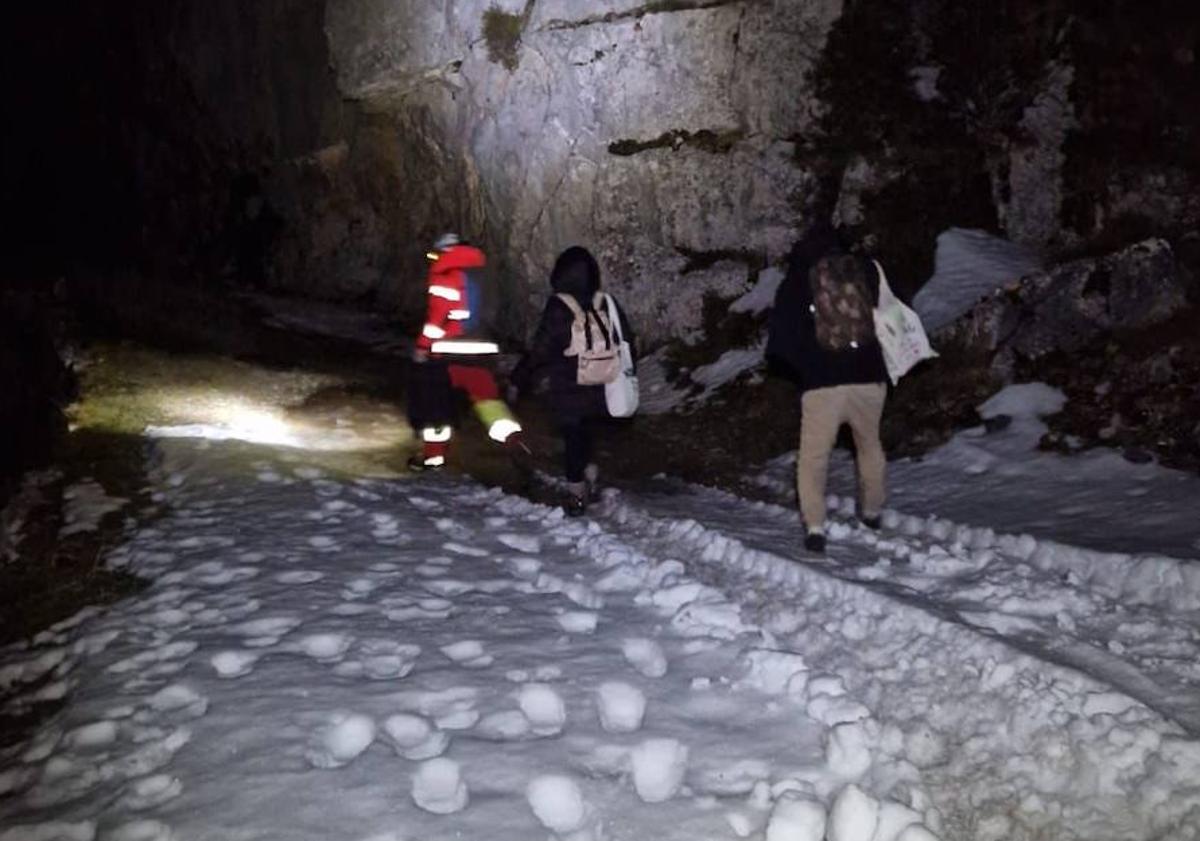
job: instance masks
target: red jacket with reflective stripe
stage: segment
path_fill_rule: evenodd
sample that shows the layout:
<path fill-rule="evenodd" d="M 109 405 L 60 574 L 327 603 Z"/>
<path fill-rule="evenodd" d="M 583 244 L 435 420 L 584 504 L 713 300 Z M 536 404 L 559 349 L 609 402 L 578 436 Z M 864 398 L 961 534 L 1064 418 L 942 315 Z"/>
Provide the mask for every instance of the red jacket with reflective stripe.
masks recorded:
<path fill-rule="evenodd" d="M 430 351 L 434 341 L 458 338 L 463 335 L 463 321 L 469 317 L 467 297 L 465 270 L 485 266 L 485 258 L 483 252 L 472 246 L 460 244 L 441 252 L 430 267 L 427 285 L 427 316 L 421 334 L 417 337 L 416 344 L 419 349 Z"/>

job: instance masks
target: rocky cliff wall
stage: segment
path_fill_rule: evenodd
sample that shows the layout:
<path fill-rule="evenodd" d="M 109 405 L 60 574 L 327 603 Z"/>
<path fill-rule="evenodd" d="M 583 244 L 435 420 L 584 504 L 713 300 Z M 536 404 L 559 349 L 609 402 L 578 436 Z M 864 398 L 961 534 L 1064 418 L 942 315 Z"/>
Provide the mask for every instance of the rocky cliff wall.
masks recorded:
<path fill-rule="evenodd" d="M 24 9 L 12 31 L 41 32 L 4 53 L 14 71 L 5 83 L 26 128 L 5 152 L 5 180 L 19 201 L 34 208 L 21 239 L 63 265 L 128 267 L 166 283 L 227 281 L 349 301 L 419 319 L 424 249 L 439 229 L 456 228 L 487 246 L 506 292 L 505 326 L 518 339 L 536 316 L 548 268 L 559 248 L 578 242 L 590 245 L 651 343 L 696 336 L 707 299 L 731 299 L 745 290 L 763 267 L 781 263 L 792 240 L 814 214 L 829 213 L 881 253 L 900 292 L 911 293 L 930 275 L 936 235 L 949 226 L 988 228 L 1056 257 L 1112 249 L 1149 235 L 1165 236 L 1185 260 L 1197 252 L 1194 232 L 1200 219 L 1200 154 L 1194 142 L 1200 111 L 1196 17 L 1171 0 L 1080 6 L 1063 0 L 962 4 L 947 0 L 485 0 L 210 0 L 129 0 L 117 10 L 99 0 L 69 0 L 66 10 Z"/>
<path fill-rule="evenodd" d="M 379 0 L 330 0 L 324 25 L 338 90 L 374 119 L 370 144 L 352 142 L 342 166 L 381 173 L 416 214 L 374 204 L 392 233 L 388 297 L 410 305 L 422 242 L 439 227 L 459 227 L 488 245 L 513 296 L 512 321 L 520 328 L 536 310 L 547 270 L 557 250 L 579 241 L 591 246 L 652 342 L 689 336 L 698 328 L 705 296 L 732 298 L 746 289 L 762 266 L 780 262 L 808 216 L 832 209 L 841 223 L 872 242 L 894 267 L 900 288 L 911 293 L 929 274 L 935 235 L 951 224 L 990 228 L 1050 254 L 1073 253 L 1135 233 L 1181 234 L 1200 214 L 1186 191 L 1197 179 L 1181 132 L 1194 122 L 1171 96 L 1186 100 L 1185 81 L 1196 76 L 1195 28 L 1169 3 L 1082 13 L 1065 3 L 1002 2 L 983 9 L 942 0 L 853 2 L 838 0 L 681 0 L 669 2 L 519 0 L 408 4 Z M 1129 122 L 1129 112 L 1161 130 L 1153 139 Z M 1154 89 L 1139 97 L 1133 78 Z M 303 260 L 290 277 L 304 278 Z"/>

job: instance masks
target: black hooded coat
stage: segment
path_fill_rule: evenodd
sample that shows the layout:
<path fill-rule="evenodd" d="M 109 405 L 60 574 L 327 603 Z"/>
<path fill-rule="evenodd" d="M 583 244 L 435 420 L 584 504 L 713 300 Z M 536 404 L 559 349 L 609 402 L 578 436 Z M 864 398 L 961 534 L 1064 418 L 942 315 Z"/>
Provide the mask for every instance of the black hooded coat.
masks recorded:
<path fill-rule="evenodd" d="M 796 383 L 800 391 L 850 384 L 887 383 L 888 377 L 880 345 L 875 339 L 855 349 L 832 351 L 822 348 L 817 339 L 814 317 L 812 312 L 813 298 L 809 275 L 813 265 L 824 256 L 846 252 L 834 228 L 827 223 L 819 222 L 793 248 L 786 277 L 779 287 L 769 319 L 768 340 L 765 352 L 769 362 Z M 865 268 L 867 276 L 873 279 L 870 290 L 873 304 L 877 305 L 879 292 L 878 277 L 874 265 Z"/>
<path fill-rule="evenodd" d="M 550 298 L 542 314 L 528 351 L 513 370 L 509 381 L 520 391 L 527 393 L 537 380 L 544 376 L 547 381 L 547 394 L 549 409 L 559 425 L 574 424 L 586 419 L 608 416 L 603 385 L 578 385 L 576 356 L 563 356 L 571 341 L 571 327 L 575 317 L 569 307 L 555 295 Z M 576 245 L 563 252 L 557 259 L 550 278 L 552 292 L 570 294 L 584 311 L 592 309 L 593 297 L 600 287 L 600 274 L 597 262 L 587 249 Z M 625 314 L 617 305 L 621 334 L 634 348 L 634 337 Z"/>

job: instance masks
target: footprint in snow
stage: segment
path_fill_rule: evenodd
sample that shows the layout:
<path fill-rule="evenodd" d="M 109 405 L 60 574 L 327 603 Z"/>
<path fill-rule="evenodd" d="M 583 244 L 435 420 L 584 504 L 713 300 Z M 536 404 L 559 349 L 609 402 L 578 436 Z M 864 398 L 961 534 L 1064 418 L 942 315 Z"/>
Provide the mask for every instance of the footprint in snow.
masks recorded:
<path fill-rule="evenodd" d="M 545 684 L 530 683 L 522 686 L 517 694 L 519 706 L 532 725 L 532 731 L 537 735 L 544 736 L 555 735 L 561 732 L 566 720 L 565 704 L 557 691 Z"/>
<path fill-rule="evenodd" d="M 506 533 L 497 535 L 496 538 L 500 543 L 510 548 L 522 553 L 535 555 L 541 553 L 541 539 L 534 535 L 526 535 Z"/>
<path fill-rule="evenodd" d="M 437 727 L 443 730 L 462 730 L 471 728 L 478 722 L 480 715 L 475 708 L 478 692 L 473 687 L 461 686 L 440 690 L 403 693 L 397 697 L 397 702 L 408 708 L 425 716 L 432 717 Z"/>
<path fill-rule="evenodd" d="M 334 667 L 334 673 L 341 677 L 353 678 L 364 677 L 376 680 L 396 679 L 404 677 L 411 672 L 421 651 L 420 646 L 400 643 L 384 639 L 365 640 L 359 647 L 357 655 L 359 659 L 343 661 Z"/>
<path fill-rule="evenodd" d="M 554 833 L 556 838 L 565 836 L 580 841 L 590 841 L 598 836 L 599 828 L 595 821 L 592 808 L 585 800 L 577 783 L 569 777 L 558 775 L 542 775 L 531 781 L 526 790 L 527 800 L 535 816 L 544 827 Z"/>
<path fill-rule="evenodd" d="M 379 582 L 369 578 L 358 578 L 349 582 L 342 591 L 343 598 L 350 599 L 356 599 L 365 597 L 369 595 L 379 587 Z"/>
<path fill-rule="evenodd" d="M 316 729 L 311 735 L 305 757 L 314 767 L 328 769 L 340 767 L 354 760 L 375 740 L 376 728 L 373 719 L 366 715 L 348 712 L 334 712 L 328 718 L 326 723 Z"/>
<path fill-rule="evenodd" d="M 475 589 L 475 584 L 456 579 L 440 578 L 433 578 L 423 583 L 424 588 L 435 595 L 445 597 L 451 597 L 464 594 Z"/>
<path fill-rule="evenodd" d="M 170 731 L 147 730 L 140 738 L 147 740 L 137 744 L 136 748 L 127 754 L 104 764 L 100 769 L 101 777 L 106 780 L 117 779 L 129 779 L 150 775 L 167 765 L 178 751 L 190 741 L 192 733 L 188 728 L 181 727 Z"/>
<path fill-rule="evenodd" d="M 382 728 L 398 754 L 404 758 L 411 760 L 424 760 L 439 756 L 445 751 L 449 743 L 449 735 L 435 727 L 424 716 L 408 713 L 401 713 L 387 717 Z"/>
<path fill-rule="evenodd" d="M 176 683 L 163 688 L 147 699 L 146 703 L 150 710 L 161 715 L 168 715 L 176 719 L 186 719 L 202 717 L 208 710 L 208 699 L 189 686 L 181 683 Z M 142 719 L 150 718 L 143 714 Z"/>
<path fill-rule="evenodd" d="M 415 572 L 422 577 L 431 578 L 435 578 L 446 575 L 446 567 L 428 563 L 418 565 L 415 569 Z"/>
<path fill-rule="evenodd" d="M 534 558 L 519 557 L 506 560 L 505 565 L 511 574 L 518 578 L 528 581 L 533 581 L 538 578 L 543 565 L 541 560 Z"/>
<path fill-rule="evenodd" d="M 154 774 L 131 782 L 119 798 L 118 805 L 132 811 L 141 811 L 159 806 L 177 797 L 182 791 L 182 784 L 179 779 L 168 774 Z"/>
<path fill-rule="evenodd" d="M 460 811 L 467 805 L 469 798 L 467 786 L 461 775 L 458 763 L 445 758 L 440 757 L 423 762 L 414 775 L 412 786 L 412 798 L 419 807 L 434 814 L 450 814 Z"/>
<path fill-rule="evenodd" d="M 442 508 L 442 503 L 424 497 L 416 496 L 407 496 L 408 502 L 415 508 L 423 512 L 429 512 L 438 510 Z"/>
<path fill-rule="evenodd" d="M 373 605 L 357 601 L 346 601 L 332 607 L 329 612 L 333 615 L 343 617 L 354 617 L 363 615 L 372 612 L 374 609 Z"/>
<path fill-rule="evenodd" d="M 211 587 L 218 587 L 254 578 L 259 574 L 259 570 L 251 566 L 229 566 L 218 561 L 213 561 L 198 565 L 191 570 L 188 577 L 192 583 L 202 586 Z"/>
<path fill-rule="evenodd" d="M 594 632 L 597 626 L 598 614 L 593 611 L 564 611 L 556 617 L 559 625 L 569 633 L 589 634 Z"/>
<path fill-rule="evenodd" d="M 651 639 L 643 638 L 628 638 L 622 642 L 623 653 L 627 661 L 636 670 L 645 677 L 657 678 L 665 675 L 667 671 L 667 660 L 659 644 Z"/>
<path fill-rule="evenodd" d="M 245 644 L 249 647 L 267 647 L 275 644 L 285 635 L 290 632 L 301 624 L 301 620 L 293 616 L 275 616 L 251 620 L 227 627 L 226 631 L 232 634 L 245 637 Z"/>
<path fill-rule="evenodd" d="M 298 649 L 305 654 L 319 661 L 332 661 L 340 659 L 353 643 L 354 639 L 350 635 L 338 633 L 315 633 L 302 637 L 297 643 Z"/>
<path fill-rule="evenodd" d="M 75 822 L 53 820 L 47 822 L 16 824 L 0 832 L 0 841 L 56 841 L 61 838 L 65 841 L 76 841 L 80 839 L 87 841 L 96 837 L 95 822 L 90 820 Z"/>
<path fill-rule="evenodd" d="M 634 787 L 638 795 L 644 802 L 651 803 L 663 802 L 673 797 L 681 788 L 688 764 L 688 748 L 676 740 L 667 738 L 654 738 L 641 743 L 630 754 L 632 766 Z"/>
<path fill-rule="evenodd" d="M 310 481 L 313 487 L 318 496 L 327 497 L 335 497 L 339 495 L 343 492 L 343 487 L 340 483 L 325 479 L 319 479 Z"/>
<path fill-rule="evenodd" d="M 107 841 L 176 841 L 176 836 L 170 827 L 161 821 L 146 819 L 125 823 L 112 830 L 104 836 Z"/>
<path fill-rule="evenodd" d="M 101 720 L 74 728 L 63 736 L 61 742 L 62 746 L 76 753 L 85 753 L 106 748 L 116 742 L 118 737 L 118 724 L 112 720 Z"/>
<path fill-rule="evenodd" d="M 219 652 L 211 657 L 210 662 L 219 677 L 224 678 L 237 678 L 250 673 L 261 655 L 253 652 L 228 650 Z"/>
<path fill-rule="evenodd" d="M 480 738 L 496 741 L 513 741 L 527 737 L 533 730 L 532 724 L 526 715 L 520 710 L 507 710 L 489 714 L 483 717 L 471 733 Z"/>
<path fill-rule="evenodd" d="M 487 557 L 491 555 L 490 551 L 486 549 L 467 545 L 454 541 L 450 541 L 443 544 L 443 548 L 447 551 L 470 557 Z"/>
<path fill-rule="evenodd" d="M 198 643 L 187 641 L 179 641 L 161 645 L 155 648 L 116 662 L 107 666 L 107 671 L 113 674 L 124 674 L 135 671 L 143 674 L 154 665 L 185 658 L 196 650 Z"/>
<path fill-rule="evenodd" d="M 324 578 L 325 574 L 321 572 L 313 570 L 297 570 L 283 572 L 276 574 L 275 579 L 278 583 L 303 585 L 317 582 Z"/>
<path fill-rule="evenodd" d="M 452 611 L 449 606 L 435 609 L 427 609 L 419 605 L 413 605 L 393 608 L 385 612 L 386 618 L 394 622 L 400 623 L 412 620 L 431 619 L 441 620 L 450 616 Z"/>
<path fill-rule="evenodd" d="M 445 656 L 464 668 L 484 668 L 494 663 L 494 657 L 485 653 L 482 643 L 477 640 L 463 640 L 440 648 Z"/>
<path fill-rule="evenodd" d="M 625 733 L 637 731 L 641 726 L 646 706 L 646 698 L 641 690 L 629 684 L 615 681 L 601 684 L 596 693 L 597 708 L 601 725 L 606 732 L 615 733 Z"/>

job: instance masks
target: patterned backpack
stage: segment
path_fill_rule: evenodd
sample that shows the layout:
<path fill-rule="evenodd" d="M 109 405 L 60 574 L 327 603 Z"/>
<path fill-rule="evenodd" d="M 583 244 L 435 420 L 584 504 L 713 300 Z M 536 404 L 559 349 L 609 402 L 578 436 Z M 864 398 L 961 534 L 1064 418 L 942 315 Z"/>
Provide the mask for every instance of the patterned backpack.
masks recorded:
<path fill-rule="evenodd" d="M 821 348 L 828 351 L 842 351 L 856 349 L 876 339 L 868 263 L 860 258 L 848 255 L 831 255 L 821 258 L 809 271 L 809 282 L 813 301 L 811 309 L 814 318 L 816 337 Z"/>

